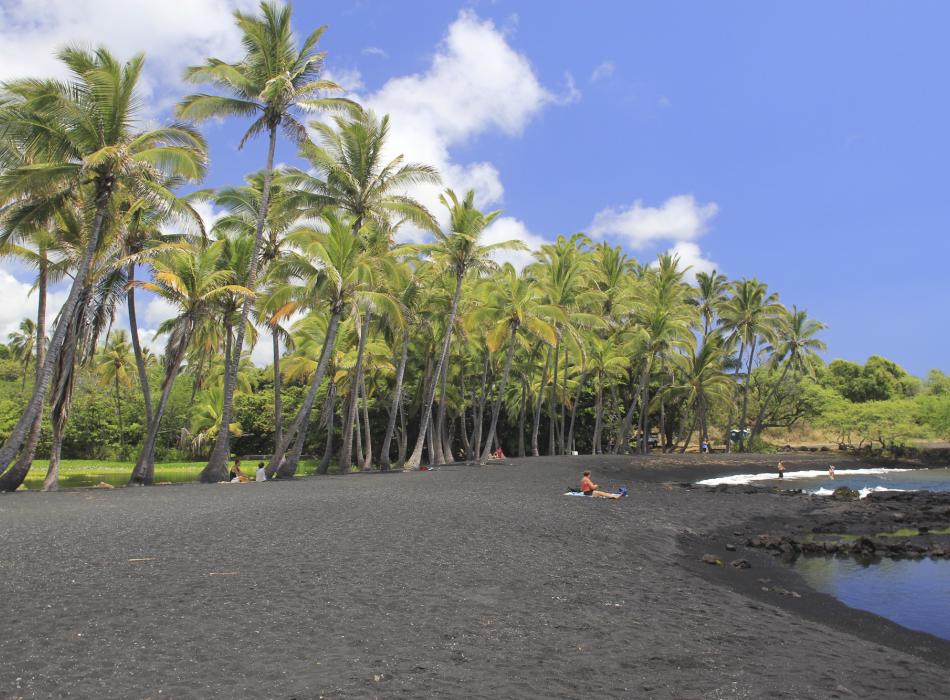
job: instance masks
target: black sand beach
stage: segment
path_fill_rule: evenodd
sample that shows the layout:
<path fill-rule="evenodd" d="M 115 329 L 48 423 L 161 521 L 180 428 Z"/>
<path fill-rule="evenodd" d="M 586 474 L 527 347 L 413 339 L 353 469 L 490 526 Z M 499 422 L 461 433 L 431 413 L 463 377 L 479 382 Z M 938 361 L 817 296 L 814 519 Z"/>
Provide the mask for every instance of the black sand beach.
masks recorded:
<path fill-rule="evenodd" d="M 750 523 L 799 518 L 811 499 L 769 494 L 717 493 L 665 484 L 773 465 L 771 456 L 656 456 L 511 460 L 483 467 L 451 466 L 437 471 L 305 478 L 289 483 L 80 490 L 51 494 L 23 493 L 1 496 L 0 697 L 193 698 L 445 697 L 474 698 L 628 697 L 667 698 L 863 698 L 945 697 L 950 679 L 950 643 L 909 631 L 813 592 L 773 557 L 742 545 Z M 585 466 L 602 486 L 630 485 L 630 499 L 615 501 L 563 497 Z M 820 462 L 821 456 L 790 456 L 791 470 Z M 722 557 L 725 568 L 701 563 L 703 552 Z M 748 559 L 749 570 L 730 567 L 733 558 Z M 731 538 L 738 551 L 725 551 Z"/>

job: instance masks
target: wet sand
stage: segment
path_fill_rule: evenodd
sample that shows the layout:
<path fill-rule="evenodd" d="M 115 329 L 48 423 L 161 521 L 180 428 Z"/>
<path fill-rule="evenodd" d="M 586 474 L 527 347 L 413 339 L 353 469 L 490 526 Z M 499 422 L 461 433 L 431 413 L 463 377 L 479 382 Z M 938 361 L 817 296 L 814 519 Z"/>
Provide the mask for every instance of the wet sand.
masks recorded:
<path fill-rule="evenodd" d="M 739 545 L 735 553 L 724 548 L 756 524 L 801 518 L 812 499 L 683 488 L 672 483 L 773 466 L 775 457 L 754 455 L 538 458 L 422 472 L 302 478 L 292 482 L 10 494 L 1 496 L 0 697 L 201 698 L 313 698 L 400 697 L 531 698 L 571 697 L 721 698 L 944 697 L 950 678 L 950 643 L 907 630 L 812 591 L 773 557 Z M 619 501 L 563 497 L 585 467 L 602 487 L 631 486 L 630 498 Z M 824 455 L 791 455 L 790 470 L 828 460 Z M 703 564 L 703 553 L 719 555 L 726 567 Z M 730 558 L 747 558 L 751 569 L 732 568 Z"/>

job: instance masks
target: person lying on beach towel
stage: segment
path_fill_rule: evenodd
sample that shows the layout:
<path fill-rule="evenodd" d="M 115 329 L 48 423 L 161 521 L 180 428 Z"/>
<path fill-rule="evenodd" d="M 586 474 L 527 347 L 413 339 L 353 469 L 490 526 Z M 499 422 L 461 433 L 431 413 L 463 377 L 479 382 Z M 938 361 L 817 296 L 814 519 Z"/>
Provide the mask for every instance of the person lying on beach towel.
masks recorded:
<path fill-rule="evenodd" d="M 624 498 L 627 494 L 626 490 L 623 486 L 618 493 L 611 493 L 598 490 L 598 485 L 593 483 L 590 477 L 590 470 L 585 470 L 580 483 L 580 491 L 583 495 L 602 498 L 615 499 Z"/>

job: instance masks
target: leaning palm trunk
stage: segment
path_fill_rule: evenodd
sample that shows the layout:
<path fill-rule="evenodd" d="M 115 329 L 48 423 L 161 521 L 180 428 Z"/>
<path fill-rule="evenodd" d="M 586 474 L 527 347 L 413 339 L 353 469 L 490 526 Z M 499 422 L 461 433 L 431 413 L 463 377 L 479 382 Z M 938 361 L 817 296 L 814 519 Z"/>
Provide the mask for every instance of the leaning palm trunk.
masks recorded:
<path fill-rule="evenodd" d="M 327 415 L 327 439 L 323 457 L 317 469 L 317 473 L 322 474 L 327 474 L 333 453 L 334 422 L 335 412 L 336 383 L 330 380 L 325 407 Z"/>
<path fill-rule="evenodd" d="M 144 406 L 146 422 L 146 432 L 153 419 L 152 400 L 145 362 L 139 339 L 134 289 L 131 283 L 134 279 L 135 269 L 135 262 L 128 265 L 127 278 L 130 283 L 126 292 L 127 308 L 131 340 Z"/>
<path fill-rule="evenodd" d="M 230 454 L 230 439 L 229 428 L 233 407 L 233 398 L 237 379 L 238 361 L 229 368 L 225 366 L 224 388 L 221 421 L 214 448 L 207 464 L 199 477 L 203 483 L 214 483 L 227 477 L 227 467 Z M 260 207 L 256 224 L 254 244 L 247 273 L 247 282 L 245 286 L 254 293 L 256 286 L 259 257 L 270 194 L 277 133 L 277 124 L 271 124 L 269 131 L 269 142 L 266 166 L 264 172 Z M 246 298 L 243 303 L 240 323 L 235 341 L 234 356 L 239 360 L 243 350 L 243 344 L 253 298 Z"/>
<path fill-rule="evenodd" d="M 51 411 L 52 437 L 47 473 L 42 486 L 42 491 L 46 492 L 58 490 L 61 452 L 66 423 L 71 405 L 75 377 L 74 364 L 70 363 L 68 367 L 61 368 L 67 372 L 67 376 L 61 378 Z"/>
<path fill-rule="evenodd" d="M 32 424 L 26 444 L 23 448 L 14 467 L 0 478 L 0 491 L 7 490 L 14 490 L 20 486 L 30 470 L 41 433 L 43 411 L 42 405 Z M 40 263 L 38 281 L 38 299 L 36 333 L 36 360 L 35 367 L 37 384 L 40 372 L 45 363 L 46 349 L 46 320 L 48 273 L 48 262 L 44 253 Z M 5 480 L 11 488 L 6 489 L 3 484 Z"/>
<path fill-rule="evenodd" d="M 567 454 L 566 439 L 566 435 L 565 431 L 566 427 L 567 399 L 568 360 L 569 354 L 568 349 L 565 348 L 563 369 L 560 413 L 559 448 L 559 453 L 563 455 Z"/>
<path fill-rule="evenodd" d="M 272 330 L 273 362 L 274 403 L 275 435 L 274 441 L 276 447 L 282 440 L 282 393 L 280 369 L 280 358 L 279 337 L 276 325 Z"/>
<path fill-rule="evenodd" d="M 184 358 L 190 338 L 190 333 L 184 333 L 170 346 L 166 360 L 166 370 L 159 402 L 155 410 L 152 422 L 148 429 L 145 441 L 142 450 L 130 479 L 131 484 L 151 485 L 154 481 L 154 455 L 160 423 L 166 407 L 181 364 Z"/>
<path fill-rule="evenodd" d="M 343 306 L 342 302 L 336 302 L 333 307 L 317 368 L 313 380 L 306 396 L 296 416 L 276 448 L 266 471 L 269 477 L 277 473 L 279 477 L 292 476 L 296 472 L 297 462 L 291 459 L 283 460 L 291 440 L 296 437 L 300 444 L 301 450 L 295 450 L 297 455 L 302 454 L 302 443 L 306 436 L 306 428 L 315 398 L 320 385 L 324 378 L 329 360 L 334 348 L 339 322 Z"/>
<path fill-rule="evenodd" d="M 405 403 L 401 401 L 399 408 L 399 415 L 400 427 L 398 441 L 398 455 L 397 468 L 402 468 L 405 462 L 408 446 L 408 437 L 406 420 Z"/>
<path fill-rule="evenodd" d="M 365 446 L 364 447 L 364 457 L 361 461 L 361 468 L 365 471 L 371 468 L 373 455 L 372 446 L 372 439 L 368 409 L 369 399 L 366 389 L 365 372 L 361 372 L 361 390 L 363 398 L 363 415 L 364 437 Z"/>
<path fill-rule="evenodd" d="M 359 339 L 356 363 L 351 376 L 350 389 L 343 426 L 343 441 L 339 455 L 338 465 L 341 473 L 347 473 L 352 465 L 353 432 L 357 417 L 359 386 L 359 377 L 361 373 L 367 339 L 369 332 L 370 313 L 367 311 L 364 316 L 363 322 Z"/>
<path fill-rule="evenodd" d="M 616 443 L 613 450 L 613 454 L 627 454 L 629 434 L 635 409 L 639 402 L 641 414 L 637 424 L 642 427 L 642 416 L 645 409 L 642 401 L 646 385 L 649 379 L 649 372 L 652 359 L 647 361 L 641 374 L 639 385 L 618 433 Z"/>
<path fill-rule="evenodd" d="M 483 464 L 487 461 L 490 451 L 491 443 L 495 440 L 495 433 L 497 426 L 500 410 L 501 402 L 503 397 L 511 367 L 516 341 L 516 336 L 518 328 L 517 324 L 512 324 L 512 332 L 510 340 L 501 381 L 492 408 L 492 418 L 487 438 L 479 461 Z"/>
<path fill-rule="evenodd" d="M 38 374 L 31 398 L 20 418 L 0 450 L 0 491 L 14 490 L 21 484 L 25 474 L 19 478 L 19 483 L 13 484 L 18 475 L 14 474 L 11 479 L 5 479 L 5 472 L 13 458 L 20 450 L 37 417 L 41 412 L 55 367 L 62 351 L 68 323 L 58 323 L 54 332 L 44 364 Z M 115 182 L 114 177 L 110 176 L 97 181 L 96 212 L 84 252 L 76 271 L 74 280 L 59 317 L 64 320 L 71 318 L 75 310 L 86 281 L 98 243 Z"/>
<path fill-rule="evenodd" d="M 532 456 L 540 456 L 538 445 L 541 412 L 545 391 L 544 391 L 547 380 L 547 375 L 550 364 L 552 350 L 549 348 L 539 387 L 538 395 L 534 413 L 531 442 Z"/>
<path fill-rule="evenodd" d="M 462 291 L 463 274 L 456 274 L 456 287 L 443 339 L 439 360 L 434 373 L 434 380 L 427 390 L 423 399 L 423 412 L 418 437 L 412 453 L 404 467 L 412 469 L 416 468 L 420 465 L 424 440 L 431 417 L 432 404 L 438 379 L 441 375 L 447 358 L 453 332 L 455 319 Z M 432 457 L 430 449 L 430 462 Z"/>
<path fill-rule="evenodd" d="M 446 421 L 447 403 L 446 398 L 448 378 L 448 362 L 446 362 L 442 369 L 439 409 L 437 414 L 435 423 L 438 448 L 437 464 L 445 464 L 454 461 L 450 443 L 446 438 Z"/>
<path fill-rule="evenodd" d="M 408 330 L 404 330 L 401 354 L 397 370 L 396 383 L 393 394 L 392 407 L 388 422 L 387 429 L 381 449 L 380 458 L 380 467 L 382 471 L 387 471 L 391 468 L 390 453 L 391 442 L 395 429 L 396 421 L 402 394 L 402 387 L 408 355 L 409 334 Z"/>

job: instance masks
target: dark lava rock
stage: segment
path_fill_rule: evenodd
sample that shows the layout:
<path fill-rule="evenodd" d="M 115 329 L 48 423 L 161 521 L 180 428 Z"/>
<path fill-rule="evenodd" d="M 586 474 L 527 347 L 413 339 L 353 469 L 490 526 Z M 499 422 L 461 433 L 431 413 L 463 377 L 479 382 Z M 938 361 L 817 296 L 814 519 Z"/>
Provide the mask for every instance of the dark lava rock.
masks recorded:
<path fill-rule="evenodd" d="M 860 496 L 858 491 L 845 486 L 834 489 L 831 497 L 840 500 L 857 500 Z"/>
<path fill-rule="evenodd" d="M 725 548 L 728 551 L 736 551 L 736 545 L 726 543 Z"/>
<path fill-rule="evenodd" d="M 747 560 L 743 559 L 735 559 L 730 562 L 731 566 L 738 569 L 747 569 L 752 568 L 750 564 Z"/>

